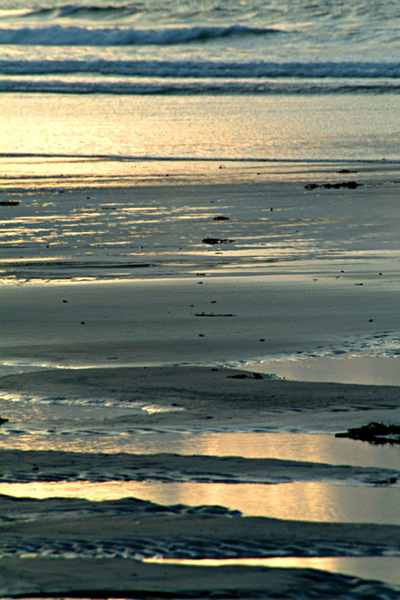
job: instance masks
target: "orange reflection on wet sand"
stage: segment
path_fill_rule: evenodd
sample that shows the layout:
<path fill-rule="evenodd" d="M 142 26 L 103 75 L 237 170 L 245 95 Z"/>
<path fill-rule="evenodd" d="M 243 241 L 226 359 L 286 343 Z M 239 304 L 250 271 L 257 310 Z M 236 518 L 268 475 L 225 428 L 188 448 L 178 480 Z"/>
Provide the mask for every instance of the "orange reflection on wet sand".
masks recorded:
<path fill-rule="evenodd" d="M 143 563 L 174 564 L 197 566 L 211 566 L 215 567 L 228 565 L 285 568 L 310 568 L 358 577 L 369 580 L 379 580 L 396 585 L 400 585 L 400 557 L 310 557 L 302 558 L 294 557 L 280 558 L 250 558 L 217 560 L 213 559 L 194 560 L 188 559 L 164 559 L 160 558 L 144 559 Z"/>
<path fill-rule="evenodd" d="M 164 505 L 185 504 L 190 506 L 209 505 L 221 505 L 233 510 L 240 510 L 244 516 L 260 516 L 283 519 L 306 521 L 341 522 L 370 522 L 390 524 L 400 524 L 400 514 L 398 510 L 400 503 L 400 489 L 395 487 L 371 487 L 338 485 L 319 482 L 299 482 L 275 485 L 246 484 L 196 483 L 189 482 L 169 483 L 156 481 L 136 482 L 123 482 L 119 481 L 99 482 L 79 481 L 75 482 L 36 482 L 27 484 L 7 483 L 0 484 L 0 493 L 17 497 L 31 497 L 41 499 L 51 497 L 65 497 L 84 498 L 94 501 L 100 501 L 132 497 L 138 498 Z"/>

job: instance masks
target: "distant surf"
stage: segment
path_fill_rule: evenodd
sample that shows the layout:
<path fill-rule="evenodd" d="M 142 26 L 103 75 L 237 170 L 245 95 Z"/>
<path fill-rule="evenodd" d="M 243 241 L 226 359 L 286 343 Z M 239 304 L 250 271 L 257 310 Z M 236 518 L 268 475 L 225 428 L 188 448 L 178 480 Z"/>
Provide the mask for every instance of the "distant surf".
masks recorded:
<path fill-rule="evenodd" d="M 45 45 L 58 46 L 62 45 L 75 46 L 152 45 L 171 45 L 231 36 L 252 35 L 266 35 L 283 32 L 272 28 L 258 28 L 236 25 L 219 27 L 205 26 L 151 29 L 136 29 L 124 27 L 103 28 L 65 27 L 54 25 L 49 27 L 32 28 L 28 27 L 18 28 L 0 28 L 0 44 L 12 44 Z"/>

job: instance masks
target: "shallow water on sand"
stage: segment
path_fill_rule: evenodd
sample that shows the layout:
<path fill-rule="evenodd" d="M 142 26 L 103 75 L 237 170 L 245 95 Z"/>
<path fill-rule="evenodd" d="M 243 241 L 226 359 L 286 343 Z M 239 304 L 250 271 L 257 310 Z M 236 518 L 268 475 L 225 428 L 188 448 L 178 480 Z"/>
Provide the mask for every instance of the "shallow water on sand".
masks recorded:
<path fill-rule="evenodd" d="M 400 487 L 387 486 L 367 487 L 315 482 L 298 482 L 274 485 L 250 484 L 196 483 L 134 482 L 81 482 L 68 482 L 0 483 L 0 493 L 17 497 L 46 498 L 54 497 L 83 498 L 99 501 L 133 497 L 168 506 L 182 504 L 191 506 L 218 505 L 242 512 L 243 516 L 257 516 L 304 521 L 371 523 L 400 525 Z"/>
<path fill-rule="evenodd" d="M 139 288 L 125 288 L 119 283 L 96 294 L 98 314 L 93 324 L 93 287 L 80 290 L 67 279 L 91 271 L 92 262 L 81 257 L 80 235 L 87 230 L 85 209 L 79 203 L 82 218 L 63 247 L 56 248 L 48 265 L 36 259 L 49 251 L 45 238 L 37 238 L 37 247 L 30 246 L 21 264 L 18 259 L 21 247 L 10 249 L 9 265 L 17 281 L 32 277 L 32 261 L 39 280 L 67 275 L 65 288 L 25 286 L 24 297 L 13 304 L 14 338 L 21 341 L 18 351 L 6 352 L 7 369 L 28 370 L 34 361 L 43 366 L 105 366 L 148 361 L 159 351 L 160 365 L 171 355 L 178 365 L 184 360 L 202 361 L 210 349 L 216 367 L 228 366 L 228 357 L 215 351 L 215 319 L 197 318 L 218 308 L 218 313 L 239 315 L 234 319 L 222 319 L 220 327 L 224 335 L 224 349 L 231 349 L 233 359 L 256 356 L 257 361 L 245 368 L 292 379 L 309 379 L 318 370 L 317 379 L 363 383 L 399 383 L 396 372 L 398 345 L 395 299 L 397 287 L 397 229 L 390 206 L 383 201 L 386 222 L 379 222 L 385 240 L 375 231 L 371 239 L 371 217 L 360 224 L 358 217 L 365 201 L 355 202 L 355 195 L 343 196 L 334 222 L 343 243 L 339 252 L 353 268 L 344 276 L 336 248 L 333 263 L 327 257 L 339 241 L 330 223 L 326 222 L 301 182 L 294 192 L 291 202 L 271 211 L 270 197 L 265 205 L 264 190 L 259 187 L 259 222 L 248 229 L 248 249 L 224 250 L 224 258 L 202 244 L 199 226 L 205 226 L 204 236 L 217 224 L 213 217 L 235 207 L 223 197 L 210 209 L 209 197 L 201 197 L 196 221 L 186 208 L 185 189 L 180 191 L 183 208 L 172 224 L 158 214 L 158 192 L 154 192 L 153 205 L 140 227 L 160 228 L 160 240 L 174 240 L 167 248 L 177 250 L 175 235 L 184 220 L 193 226 L 189 237 L 199 262 L 189 265 L 195 254 L 187 253 L 187 294 L 177 307 L 177 282 L 163 286 L 155 281 L 153 291 L 134 307 L 132 297 L 137 299 Z M 399 447 L 374 447 L 364 443 L 333 438 L 335 431 L 381 419 L 400 422 L 400 410 L 384 406 L 382 410 L 347 410 L 319 412 L 271 412 L 267 431 L 209 431 L 141 430 L 134 427 L 135 414 L 157 410 L 156 405 L 131 402 L 128 407 L 128 396 L 87 398 L 80 396 L 57 395 L 52 389 L 47 399 L 13 394 L 0 402 L 0 414 L 10 419 L 0 430 L 0 442 L 3 448 L 145 454 L 167 452 L 188 455 L 267 457 L 292 460 L 400 469 Z M 73 481 L 21 484 L 0 483 L 0 494 L 37 497 L 89 497 L 100 503 L 108 498 L 138 497 L 164 505 L 183 503 L 191 506 L 218 504 L 251 515 L 314 521 L 399 524 L 400 484 L 368 486 L 349 479 L 340 484 L 323 481 L 282 483 L 273 485 L 206 483 L 165 483 L 159 480 L 121 481 L 101 482 Z M 253 300 L 251 291 L 233 305 L 233 290 L 247 286 L 244 276 L 232 278 L 228 297 L 224 278 L 236 260 L 235 272 L 247 273 L 250 265 L 254 273 L 274 269 L 269 262 L 258 263 L 253 251 L 266 222 L 280 231 L 281 262 L 274 274 L 285 274 L 292 286 L 306 275 L 305 294 L 299 302 L 300 285 L 285 291 L 289 310 L 277 319 L 276 308 L 282 309 L 285 289 L 282 285 L 269 313 L 273 315 L 261 333 L 259 315 L 264 315 L 277 278 L 266 277 L 259 288 L 260 305 L 254 307 L 254 316 L 238 318 Z M 107 192 L 92 199 L 81 197 L 97 211 L 98 229 L 109 239 L 109 223 L 120 216 L 128 228 L 135 225 L 134 201 L 118 208 Z M 109 276 L 112 262 L 114 274 L 131 277 L 124 252 L 99 246 L 91 239 L 91 250 L 98 256 L 109 256 L 110 264 L 96 266 L 94 277 Z M 291 344 L 286 357 L 260 356 L 261 337 L 270 335 L 276 322 L 276 339 L 282 341 L 282 322 Z M 143 355 L 132 360 L 132 347 L 125 343 L 128 321 L 137 338 L 141 326 L 143 339 L 157 329 L 157 341 L 151 338 Z M 164 259 L 159 246 L 153 244 L 160 270 L 182 274 L 182 263 L 170 265 L 170 253 Z M 155 299 L 165 300 L 168 285 L 175 303 L 173 322 L 161 310 Z M 51 200 L 58 209 L 49 208 L 48 233 L 67 203 L 54 193 Z M 171 331 L 174 336 L 191 333 L 196 350 L 191 357 L 179 338 L 171 351 Z M 43 341 L 70 340 L 69 356 L 64 347 L 38 349 L 38 327 Z M 390 581 L 389 576 L 370 563 L 365 576 Z M 349 230 L 341 221 L 343 211 L 349 216 L 350 205 L 356 208 L 349 227 L 356 235 L 348 241 Z M 242 228 L 247 208 L 241 208 L 241 192 L 237 191 L 237 221 Z M 316 337 L 310 341 L 310 324 L 316 312 L 321 318 Z M 77 241 L 74 260 L 63 252 L 75 234 Z M 242 348 L 249 323 L 253 324 L 250 352 Z M 299 257 L 304 249 L 310 252 L 310 260 L 285 261 L 288 255 Z M 291 317 L 304 334 L 294 343 Z M 309 242 L 301 242 L 297 231 L 299 217 Z M 334 316 L 326 339 L 319 341 L 330 314 Z M 291 216 L 301 197 L 305 204 L 293 223 Z M 216 277 L 202 277 L 203 265 L 215 269 Z M 39 227 L 37 219 L 40 202 L 34 208 L 33 229 Z M 321 300 L 310 311 L 307 302 L 317 295 Z M 129 301 L 116 308 L 115 297 L 127 298 L 130 292 Z M 117 350 L 108 344 L 120 335 L 122 341 Z M 199 332 L 207 336 L 199 341 L 209 343 L 198 352 Z M 259 244 L 260 258 L 268 259 L 264 246 Z M 328 251 L 325 263 L 320 262 L 321 249 Z M 334 299 L 341 299 L 335 312 L 330 309 Z M 335 571 L 337 564 L 327 563 L 323 568 Z M 73 213 L 75 200 L 71 195 L 68 200 Z M 334 354 L 345 350 L 346 360 Z M 395 201 L 393 191 L 389 190 L 390 203 Z M 378 247 L 382 240 L 386 242 L 382 253 Z M 388 273 L 380 266 L 383 256 Z M 27 334 L 31 342 L 31 351 L 26 346 Z M 352 329 L 355 317 L 360 318 L 359 324 Z M 310 222 L 310 206 L 316 211 Z M 177 196 L 177 185 L 169 196 Z M 297 348 L 301 354 L 291 361 Z M 348 312 L 354 301 L 354 315 Z M 305 306 L 304 319 L 298 316 Z M 230 211 L 230 227 L 235 223 Z M 20 239 L 23 228 L 14 235 Z M 232 336 L 232 321 L 237 332 Z M 124 419 L 129 412 L 130 425 Z M 320 353 L 313 351 L 320 344 Z"/>
<path fill-rule="evenodd" d="M 104 158 L 125 160 L 172 159 L 255 160 L 334 160 L 338 161 L 377 160 L 399 160 L 398 135 L 400 115 L 397 93 L 371 94 L 295 95 L 282 93 L 277 95 L 224 95 L 142 96 L 9 93 L 0 97 L 0 128 L 2 132 L 2 155 L 10 166 L 3 180 L 12 182 L 13 173 L 32 175 L 32 183 L 39 172 L 49 177 L 56 171 L 60 156 L 75 158 L 65 174 L 72 170 L 79 173 L 80 157 L 86 157 L 82 172 L 98 175 L 101 180 L 106 172 L 108 179 L 126 170 L 125 166 L 114 162 L 112 169 L 102 170 L 97 160 Z M 133 164 L 128 173 L 130 177 L 138 175 L 143 168 Z M 169 164 L 164 164 L 162 175 L 171 174 Z M 40 163 L 37 171 L 30 161 L 36 157 Z M 58 164 L 58 181 L 62 180 L 63 168 Z"/>
<path fill-rule="evenodd" d="M 163 505 L 184 504 L 189 506 L 220 505 L 244 514 L 302 521 L 356 523 L 399 524 L 400 488 L 396 485 L 381 485 L 374 487 L 354 485 L 348 480 L 343 485 L 323 482 L 299 482 L 273 485 L 202 483 L 164 483 L 160 481 L 127 482 L 119 481 L 97 482 L 78 481 L 62 482 L 38 482 L 26 484 L 0 483 L 0 493 L 17 497 L 46 498 L 53 497 L 88 498 L 100 503 L 106 499 L 139 498 Z M 186 455 L 199 454 L 222 456 L 236 455 L 255 458 L 262 457 L 356 465 L 400 469 L 400 449 L 395 446 L 373 446 L 360 442 L 334 438 L 333 434 L 321 434 L 277 432 L 210 432 L 204 433 L 139 430 L 122 431 L 81 429 L 79 417 L 76 422 L 77 431 L 59 429 L 57 433 L 45 427 L 39 429 L 40 422 L 44 425 L 50 406 L 39 402 L 33 403 L 34 420 L 27 419 L 26 402 L 14 400 L 11 404 L 15 412 L 10 422 L 2 425 L 1 440 L 3 447 L 33 449 L 82 450 L 83 444 L 86 452 L 126 452 L 146 454 L 164 451 Z M 383 581 L 390 584 L 398 584 L 398 557 L 373 557 L 355 559 L 350 557 L 320 559 L 316 557 L 307 563 L 297 558 L 269 565 L 286 568 L 295 566 L 320 569 Z M 62 421 L 66 414 L 83 410 L 75 405 L 58 405 L 55 409 Z M 336 418 L 334 412 L 324 415 L 327 423 Z M 299 415 L 285 415 L 289 424 Z M 311 414 L 308 419 L 315 424 L 315 415 Z"/>
<path fill-rule="evenodd" d="M 400 558 L 396 557 L 331 557 L 291 558 L 242 559 L 210 560 L 212 559 L 197 560 L 151 559 L 144 562 L 154 562 L 162 564 L 181 564 L 203 566 L 220 566 L 229 564 L 234 565 L 261 566 L 269 567 L 292 568 L 310 568 L 345 574 L 370 580 L 376 579 L 400 586 Z"/>
<path fill-rule="evenodd" d="M 83 446 L 87 453 L 114 453 L 125 452 L 135 454 L 153 454 L 166 452 L 184 455 L 229 456 L 241 456 L 247 458 L 269 458 L 285 460 L 298 460 L 338 465 L 347 465 L 393 469 L 400 469 L 400 447 L 396 445 L 375 445 L 343 438 L 335 438 L 333 434 L 290 433 L 282 431 L 274 432 L 256 432 L 252 431 L 195 433 L 186 431 L 179 432 L 146 430 L 114 431 L 104 429 L 90 434 L 89 430 L 61 430 L 56 433 L 42 428 L 22 429 L 23 425 L 12 421 L 2 425 L 0 441 L 3 449 L 50 450 L 81 452 Z"/>
<path fill-rule="evenodd" d="M 370 385 L 400 385 L 400 358 L 392 356 L 375 356 L 360 352 L 359 355 L 351 354 L 343 357 L 325 356 L 317 356 L 314 352 L 312 356 L 298 356 L 282 357 L 278 360 L 269 359 L 251 362 L 245 365 L 246 369 L 261 373 L 272 373 L 278 377 L 284 379 L 296 381 L 331 382 Z"/>

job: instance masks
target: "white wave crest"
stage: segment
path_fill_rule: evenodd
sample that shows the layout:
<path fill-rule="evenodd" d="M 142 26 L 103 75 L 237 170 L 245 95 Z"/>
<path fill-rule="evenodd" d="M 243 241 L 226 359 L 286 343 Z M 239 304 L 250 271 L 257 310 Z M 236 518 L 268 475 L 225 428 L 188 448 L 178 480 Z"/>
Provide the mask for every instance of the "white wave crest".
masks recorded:
<path fill-rule="evenodd" d="M 0 29 L 0 44 L 22 45 L 89 46 L 147 45 L 170 45 L 186 43 L 194 41 L 205 41 L 233 35 L 266 35 L 280 32 L 280 30 L 267 28 L 255 28 L 237 25 L 218 27 L 207 26 L 155 29 L 145 29 L 121 28 L 117 27 L 107 28 L 63 27 L 58 25 L 34 28 L 29 27 L 19 28 L 6 28 Z"/>

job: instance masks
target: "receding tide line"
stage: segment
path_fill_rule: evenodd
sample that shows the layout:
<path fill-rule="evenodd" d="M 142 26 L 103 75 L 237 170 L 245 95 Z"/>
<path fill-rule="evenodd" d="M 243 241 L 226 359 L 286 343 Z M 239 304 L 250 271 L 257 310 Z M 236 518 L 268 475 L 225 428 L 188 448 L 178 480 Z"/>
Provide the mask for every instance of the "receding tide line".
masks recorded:
<path fill-rule="evenodd" d="M 192 162 L 221 162 L 244 163 L 269 163 L 274 164 L 278 163 L 293 164 L 340 164 L 344 163 L 354 164 L 358 163 L 367 164 L 400 164 L 400 159 L 363 159 L 357 158 L 347 159 L 338 159 L 316 158 L 307 159 L 301 158 L 297 159 L 293 158 L 272 158 L 240 157 L 219 156 L 213 157 L 179 156 L 126 155 L 93 154 L 71 154 L 65 153 L 61 154 L 43 153 L 12 152 L 10 153 L 0 153 L 0 159 L 9 158 L 39 158 L 72 159 L 79 160 L 83 159 L 97 161 L 97 160 L 118 161 L 127 161 Z"/>

